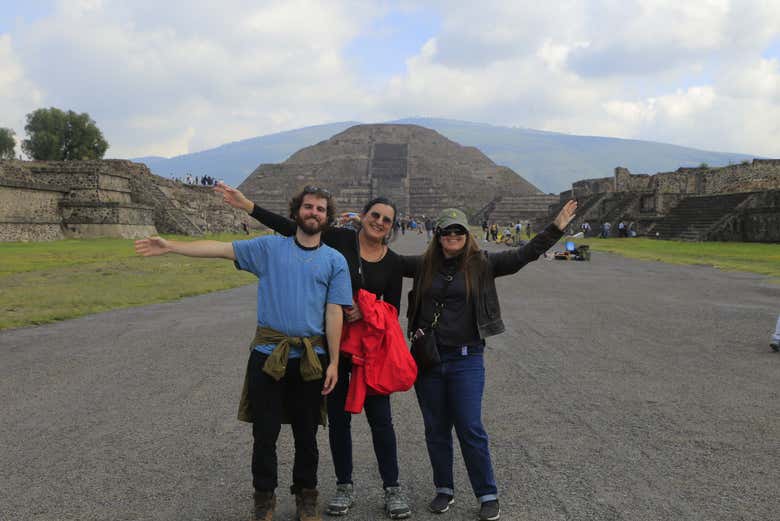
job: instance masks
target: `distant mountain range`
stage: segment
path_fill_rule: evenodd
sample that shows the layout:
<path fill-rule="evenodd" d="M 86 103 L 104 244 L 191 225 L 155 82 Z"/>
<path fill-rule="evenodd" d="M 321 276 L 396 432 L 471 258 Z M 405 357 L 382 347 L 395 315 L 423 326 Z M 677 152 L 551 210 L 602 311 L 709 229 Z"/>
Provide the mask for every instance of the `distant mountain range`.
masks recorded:
<path fill-rule="evenodd" d="M 582 136 L 445 119 L 421 118 L 408 118 L 385 123 L 420 125 L 434 130 L 462 145 L 476 147 L 497 164 L 507 166 L 545 192 L 555 193 L 569 189 L 574 180 L 612 176 L 615 166 L 627 167 L 632 173 L 654 173 L 701 165 L 720 166 L 752 159 L 753 155 L 707 151 L 655 142 L 592 136 Z M 156 174 L 164 177 L 208 174 L 234 186 L 239 185 L 260 163 L 281 163 L 298 150 L 326 139 L 360 122 L 337 122 L 272 134 L 230 143 L 209 150 L 168 158 L 152 156 L 131 159 L 145 164 Z"/>

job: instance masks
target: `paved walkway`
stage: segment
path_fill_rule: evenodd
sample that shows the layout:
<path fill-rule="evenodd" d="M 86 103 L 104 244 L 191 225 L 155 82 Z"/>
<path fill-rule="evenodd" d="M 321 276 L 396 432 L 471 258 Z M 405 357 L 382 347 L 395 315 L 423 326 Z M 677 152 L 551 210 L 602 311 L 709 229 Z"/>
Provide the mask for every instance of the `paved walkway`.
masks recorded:
<path fill-rule="evenodd" d="M 485 416 L 506 520 L 777 520 L 780 474 L 780 355 L 771 353 L 767 343 L 780 307 L 780 288 L 755 275 L 636 261 L 595 253 L 591 263 L 539 261 L 498 283 L 507 332 L 488 341 Z M 255 289 L 247 287 L 169 303 L 116 311 L 50 325 L 0 333 L 0 520 L 246 520 L 250 502 L 250 429 L 234 417 L 254 321 Z M 424 444 L 422 422 L 413 392 L 393 396 L 394 418 L 398 433 L 402 476 L 418 520 L 470 520 L 477 514 L 461 457 L 456 453 L 457 500 L 451 512 L 435 516 L 424 509 L 432 494 L 431 473 Z M 383 519 L 380 483 L 365 419 L 353 418 L 358 505 L 344 520 Z M 277 519 L 293 519 L 293 498 L 284 492 L 290 477 L 291 434 L 284 428 L 280 443 L 280 500 Z M 325 497 L 335 488 L 326 434 L 321 431 L 321 489 Z M 400 252 L 417 253 L 425 246 L 421 237 L 406 235 L 393 246 Z"/>

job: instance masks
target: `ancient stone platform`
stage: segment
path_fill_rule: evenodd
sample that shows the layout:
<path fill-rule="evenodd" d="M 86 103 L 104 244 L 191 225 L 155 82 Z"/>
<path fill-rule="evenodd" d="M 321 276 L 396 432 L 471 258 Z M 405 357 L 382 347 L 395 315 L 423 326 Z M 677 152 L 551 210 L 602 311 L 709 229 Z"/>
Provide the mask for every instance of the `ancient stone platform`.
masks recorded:
<path fill-rule="evenodd" d="M 271 210 L 287 213 L 287 200 L 305 184 L 321 185 L 333 192 L 341 210 L 359 211 L 371 197 L 385 196 L 395 200 L 401 213 L 408 215 L 436 215 L 442 208 L 454 206 L 461 208 L 473 217 L 488 204 L 501 197 L 541 196 L 540 190 L 508 168 L 496 165 L 476 148 L 462 146 L 429 129 L 420 126 L 383 124 L 379 125 L 357 125 L 319 144 L 302 149 L 280 164 L 262 164 L 238 187 L 247 195 Z M 516 208 L 519 216 L 523 211 L 539 213 L 538 205 Z"/>

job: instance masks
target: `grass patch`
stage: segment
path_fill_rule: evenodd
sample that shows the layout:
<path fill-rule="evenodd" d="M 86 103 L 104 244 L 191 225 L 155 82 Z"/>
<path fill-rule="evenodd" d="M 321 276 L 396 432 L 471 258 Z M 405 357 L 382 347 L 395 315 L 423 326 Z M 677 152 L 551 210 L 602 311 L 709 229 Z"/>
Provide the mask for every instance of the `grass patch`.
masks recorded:
<path fill-rule="evenodd" d="M 683 242 L 642 238 L 607 239 L 591 238 L 586 240 L 578 240 L 577 244 L 588 244 L 592 251 L 599 251 L 613 253 L 630 258 L 665 262 L 674 264 L 705 265 L 728 271 L 744 271 L 770 276 L 774 282 L 780 283 L 780 244 L 728 242 Z"/>
<path fill-rule="evenodd" d="M 173 255 L 149 258 L 135 256 L 132 239 L 92 239 L 31 243 L 0 243 L 0 329 L 47 323 L 113 309 L 175 300 L 184 297 L 251 284 L 257 279 L 254 275 L 236 270 L 231 262 L 220 259 L 199 259 Z M 227 241 L 245 239 L 247 235 L 219 234 L 205 237 L 206 239 Z M 169 237 L 179 240 L 199 240 L 191 237 Z"/>

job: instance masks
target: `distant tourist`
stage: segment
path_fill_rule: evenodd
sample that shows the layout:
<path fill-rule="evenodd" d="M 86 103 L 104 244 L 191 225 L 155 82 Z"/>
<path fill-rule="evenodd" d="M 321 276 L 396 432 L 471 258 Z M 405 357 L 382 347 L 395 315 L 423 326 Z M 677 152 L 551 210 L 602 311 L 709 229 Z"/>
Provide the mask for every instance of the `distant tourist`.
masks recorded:
<path fill-rule="evenodd" d="M 618 225 L 618 233 L 620 238 L 624 238 L 628 236 L 627 231 L 626 225 L 625 225 L 624 221 L 621 220 Z"/>
<path fill-rule="evenodd" d="M 431 217 L 429 217 L 425 219 L 425 226 L 427 235 L 427 239 L 430 241 L 432 238 L 435 225 L 435 220 Z"/>
<path fill-rule="evenodd" d="M 515 248 L 520 244 L 521 240 L 522 228 L 522 223 L 518 220 L 513 227 L 513 235 L 512 244 Z"/>
<path fill-rule="evenodd" d="M 773 335 L 770 343 L 770 347 L 776 352 L 780 352 L 780 316 L 778 316 L 776 327 L 775 331 Z"/>
<path fill-rule="evenodd" d="M 590 234 L 591 230 L 591 226 L 589 222 L 588 221 L 584 221 L 581 226 L 581 230 L 583 233 L 583 237 L 588 237 Z"/>

